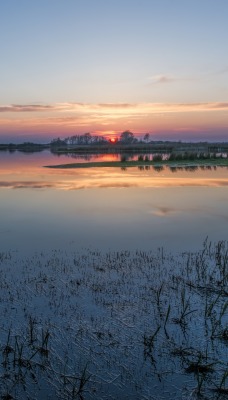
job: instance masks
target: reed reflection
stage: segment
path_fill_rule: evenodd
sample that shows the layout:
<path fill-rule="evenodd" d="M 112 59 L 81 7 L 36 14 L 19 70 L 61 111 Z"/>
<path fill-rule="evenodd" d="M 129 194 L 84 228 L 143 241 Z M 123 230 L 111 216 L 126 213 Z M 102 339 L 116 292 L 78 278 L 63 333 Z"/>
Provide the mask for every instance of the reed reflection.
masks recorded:
<path fill-rule="evenodd" d="M 1 175 L 0 187 L 14 189 L 29 188 L 42 189 L 49 188 L 61 190 L 76 190 L 88 188 L 122 188 L 137 187 L 141 188 L 154 187 L 180 187 L 187 186 L 191 187 L 198 186 L 216 187 L 227 186 L 228 180 L 227 171 L 228 167 L 220 167 L 204 165 L 198 166 L 189 165 L 181 166 L 171 166 L 167 167 L 162 165 L 153 166 L 147 165 L 137 167 L 127 168 L 123 163 L 122 168 L 102 168 L 98 167 L 94 168 L 74 169 L 55 169 L 43 168 L 43 165 L 56 165 L 56 157 L 48 151 L 41 152 L 43 153 L 25 154 L 17 152 L 12 154 L 6 153 L 1 153 L 0 173 Z M 70 160 L 68 156 L 62 155 L 60 159 L 67 163 Z M 115 157 L 117 156 L 108 154 L 107 157 Z"/>

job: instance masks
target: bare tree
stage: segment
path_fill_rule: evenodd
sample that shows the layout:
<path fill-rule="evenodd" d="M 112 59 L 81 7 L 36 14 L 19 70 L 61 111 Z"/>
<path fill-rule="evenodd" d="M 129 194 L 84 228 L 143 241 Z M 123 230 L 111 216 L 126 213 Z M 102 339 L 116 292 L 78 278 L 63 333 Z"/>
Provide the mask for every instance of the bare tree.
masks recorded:
<path fill-rule="evenodd" d="M 144 136 L 143 140 L 147 143 L 149 142 L 150 137 L 149 133 L 146 133 Z"/>

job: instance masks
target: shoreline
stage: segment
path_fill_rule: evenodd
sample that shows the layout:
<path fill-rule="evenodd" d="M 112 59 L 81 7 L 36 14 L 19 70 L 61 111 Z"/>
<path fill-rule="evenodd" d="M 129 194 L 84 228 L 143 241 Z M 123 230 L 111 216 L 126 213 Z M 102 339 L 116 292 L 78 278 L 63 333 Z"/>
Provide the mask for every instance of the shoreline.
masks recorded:
<path fill-rule="evenodd" d="M 15 144 L 11 143 L 4 144 L 0 142 L 0 151 L 8 151 L 12 152 L 16 151 L 27 152 L 39 152 L 45 150 L 49 150 L 55 154 L 67 154 L 72 153 L 72 154 L 95 153 L 121 153 L 130 152 L 134 153 L 141 152 L 149 153 L 176 152 L 202 152 L 207 153 L 228 152 L 228 142 L 186 142 L 164 141 L 152 141 L 148 143 L 140 142 L 132 144 L 130 143 L 122 143 L 118 142 L 114 144 L 107 143 L 103 144 L 84 144 L 72 145 L 68 144 L 54 145 L 50 143 L 45 143 L 47 144 L 27 142 Z"/>
<path fill-rule="evenodd" d="M 158 167 L 165 167 L 163 166 L 172 167 L 198 167 L 202 166 L 207 167 L 228 167 L 228 158 L 218 158 L 220 159 L 205 160 L 201 159 L 192 161 L 190 160 L 179 161 L 175 160 L 176 161 L 170 161 L 166 160 L 157 162 L 155 161 L 112 161 L 97 162 L 77 163 L 72 163 L 52 165 L 42 166 L 45 168 L 68 169 L 73 168 L 79 169 L 77 168 L 114 168 L 118 167 L 122 168 L 137 167 L 145 167 L 149 166 Z"/>

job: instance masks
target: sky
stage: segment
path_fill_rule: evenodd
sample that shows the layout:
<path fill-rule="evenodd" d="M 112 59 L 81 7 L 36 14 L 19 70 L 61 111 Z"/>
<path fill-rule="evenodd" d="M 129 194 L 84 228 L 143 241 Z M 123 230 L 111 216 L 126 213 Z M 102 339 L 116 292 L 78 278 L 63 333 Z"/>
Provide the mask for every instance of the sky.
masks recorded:
<path fill-rule="evenodd" d="M 1 2 L 0 10 L 0 142 L 21 142 L 27 140 L 45 142 L 57 137 L 65 137 L 86 132 L 107 136 L 118 136 L 123 130 L 129 130 L 140 137 L 149 132 L 151 140 L 186 140 L 195 141 L 204 140 L 215 141 L 228 140 L 228 30 L 227 26 L 228 4 L 227 0 L 60 0 L 9 0 Z"/>

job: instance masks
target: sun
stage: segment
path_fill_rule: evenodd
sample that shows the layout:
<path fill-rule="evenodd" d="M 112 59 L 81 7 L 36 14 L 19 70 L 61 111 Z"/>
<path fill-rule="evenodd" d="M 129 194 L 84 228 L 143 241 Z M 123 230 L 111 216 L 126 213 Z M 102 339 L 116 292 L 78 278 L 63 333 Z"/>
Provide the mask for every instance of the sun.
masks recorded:
<path fill-rule="evenodd" d="M 112 137 L 112 139 L 111 137 L 109 141 L 112 143 L 116 143 L 117 142 L 117 138 Z"/>

